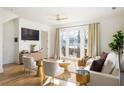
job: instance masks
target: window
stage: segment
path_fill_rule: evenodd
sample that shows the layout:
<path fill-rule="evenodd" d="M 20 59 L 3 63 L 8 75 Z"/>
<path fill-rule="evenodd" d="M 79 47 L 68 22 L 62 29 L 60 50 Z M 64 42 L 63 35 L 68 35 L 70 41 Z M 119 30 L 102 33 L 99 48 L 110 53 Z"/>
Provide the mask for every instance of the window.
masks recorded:
<path fill-rule="evenodd" d="M 88 26 L 84 27 L 77 27 L 62 29 L 60 31 L 60 57 L 76 58 L 80 58 L 84 56 L 85 55 L 87 54 L 85 53 L 87 49 L 88 39 L 88 33 L 87 29 L 88 31 Z"/>
<path fill-rule="evenodd" d="M 68 33 L 69 41 L 69 57 L 76 57 L 80 58 L 80 31 L 79 30 L 75 31 L 77 30 L 73 31 L 71 31 Z"/>
<path fill-rule="evenodd" d="M 66 56 L 66 49 L 67 37 L 67 32 L 62 32 L 60 33 L 61 41 L 61 56 Z"/>
<path fill-rule="evenodd" d="M 86 49 L 88 46 L 88 31 L 86 30 L 85 29 L 84 34 L 85 45 L 84 45 Z"/>
<path fill-rule="evenodd" d="M 84 28 L 84 55 L 87 56 L 88 43 L 88 26 Z"/>

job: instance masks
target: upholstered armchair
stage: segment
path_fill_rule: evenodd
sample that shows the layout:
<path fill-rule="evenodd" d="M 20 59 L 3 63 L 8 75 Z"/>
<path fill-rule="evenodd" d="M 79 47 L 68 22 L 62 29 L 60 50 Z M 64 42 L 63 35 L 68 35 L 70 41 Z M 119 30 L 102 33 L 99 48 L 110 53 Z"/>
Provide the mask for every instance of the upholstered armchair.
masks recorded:
<path fill-rule="evenodd" d="M 22 58 L 24 65 L 24 71 L 25 73 L 28 68 L 29 71 L 29 75 L 31 71 L 32 70 L 36 70 L 37 68 L 36 63 L 33 57 L 31 57 L 23 56 Z"/>
<path fill-rule="evenodd" d="M 43 61 L 44 74 L 48 76 L 48 78 L 44 84 L 42 85 L 47 85 L 49 83 L 54 83 L 54 77 L 59 74 L 65 71 L 64 70 L 64 69 L 60 67 L 59 66 L 58 62 L 56 60 L 52 59 L 48 59 Z M 50 81 L 53 80 L 53 82 Z"/>

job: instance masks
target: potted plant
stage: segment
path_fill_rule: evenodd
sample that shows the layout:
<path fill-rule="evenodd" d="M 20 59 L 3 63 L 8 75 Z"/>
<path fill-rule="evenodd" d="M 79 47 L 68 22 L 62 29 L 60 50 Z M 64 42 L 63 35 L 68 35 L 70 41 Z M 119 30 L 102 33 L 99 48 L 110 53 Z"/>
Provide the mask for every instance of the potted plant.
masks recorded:
<path fill-rule="evenodd" d="M 35 51 L 34 50 L 35 45 L 36 46 L 35 44 L 31 44 L 31 52 Z"/>
<path fill-rule="evenodd" d="M 124 37 L 124 33 L 120 30 L 121 31 L 117 31 L 117 33 L 113 35 L 113 40 L 110 44 L 109 42 L 109 46 L 111 49 L 112 50 L 117 52 L 119 57 L 119 67 L 120 65 L 120 61 L 121 57 L 120 59 L 121 55 L 121 54 L 123 50 Z"/>

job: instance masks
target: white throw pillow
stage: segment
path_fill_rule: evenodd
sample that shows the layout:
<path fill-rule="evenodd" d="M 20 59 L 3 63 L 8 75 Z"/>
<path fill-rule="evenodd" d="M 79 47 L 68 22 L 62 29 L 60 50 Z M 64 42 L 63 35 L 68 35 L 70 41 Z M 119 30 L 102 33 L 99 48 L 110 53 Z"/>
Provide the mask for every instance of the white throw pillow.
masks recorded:
<path fill-rule="evenodd" d="M 87 66 L 91 64 L 92 64 L 92 62 L 96 59 L 93 58 L 91 58 L 87 60 L 86 65 Z"/>
<path fill-rule="evenodd" d="M 104 73 L 111 74 L 115 66 L 115 63 L 117 59 L 117 57 L 116 53 L 112 52 L 110 52 L 107 57 L 105 61 L 101 72 Z"/>

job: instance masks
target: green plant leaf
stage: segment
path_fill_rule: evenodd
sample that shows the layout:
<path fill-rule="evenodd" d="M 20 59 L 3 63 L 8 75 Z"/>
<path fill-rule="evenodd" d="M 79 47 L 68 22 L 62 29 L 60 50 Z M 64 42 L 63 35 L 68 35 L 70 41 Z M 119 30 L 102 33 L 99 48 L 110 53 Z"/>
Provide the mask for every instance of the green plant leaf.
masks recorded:
<path fill-rule="evenodd" d="M 115 51 L 119 51 L 117 50 L 123 48 L 124 38 L 124 33 L 120 30 L 121 31 L 117 31 L 117 33 L 113 35 L 113 40 L 110 44 L 109 42 L 109 48 L 110 46 L 111 50 Z"/>

